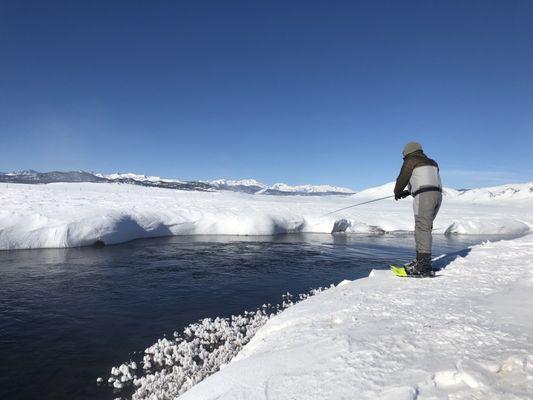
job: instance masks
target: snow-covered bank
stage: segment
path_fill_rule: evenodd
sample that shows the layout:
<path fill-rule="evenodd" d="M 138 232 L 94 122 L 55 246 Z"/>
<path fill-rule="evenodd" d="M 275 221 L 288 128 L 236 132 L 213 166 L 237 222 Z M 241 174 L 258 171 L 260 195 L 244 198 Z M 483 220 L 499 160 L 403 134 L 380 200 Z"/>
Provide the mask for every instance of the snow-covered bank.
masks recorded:
<path fill-rule="evenodd" d="M 397 202 L 392 199 L 353 208 L 329 216 L 325 213 L 362 201 L 391 194 L 391 184 L 367 190 L 351 196 L 325 196 L 321 197 L 297 196 L 272 196 L 227 192 L 205 192 L 185 191 L 121 184 L 99 183 L 55 183 L 46 185 L 0 184 L 0 249 L 13 249 L 86 246 L 101 241 L 108 245 L 140 238 L 171 235 L 206 234 L 263 235 L 293 232 L 307 232 L 328 233 L 334 232 L 373 233 L 413 230 L 412 202 L 410 198 Z M 481 190 L 474 193 L 447 190 L 441 211 L 435 223 L 435 232 L 453 234 L 520 234 L 528 232 L 533 225 L 533 194 L 531 183 Z"/>
<path fill-rule="evenodd" d="M 235 359 L 217 373 L 206 379 L 180 397 L 184 400 L 275 399 L 391 399 L 531 399 L 533 388 L 533 271 L 528 265 L 533 256 L 533 234 L 518 239 L 474 246 L 465 258 L 459 258 L 452 262 L 434 279 L 402 279 L 394 277 L 389 271 L 375 271 L 367 278 L 341 284 L 290 308 L 268 321 L 244 348 Z M 145 398 L 166 399 L 165 394 L 147 391 Z"/>
<path fill-rule="evenodd" d="M 142 363 L 131 361 L 111 368 L 111 375 L 105 379 L 118 392 L 134 389 L 132 400 L 149 398 L 166 399 L 175 398 L 220 369 L 224 365 L 231 361 L 269 319 L 295 304 L 293 296 L 288 293 L 282 296 L 283 302 L 274 306 L 269 303 L 252 312 L 246 311 L 239 315 L 223 318 L 205 318 L 186 327 L 182 333 L 174 332 L 174 338 L 162 338 L 144 351 Z M 325 288 L 319 288 L 298 296 L 297 302 L 321 292 Z M 97 384 L 104 383 L 104 378 L 98 377 Z"/>

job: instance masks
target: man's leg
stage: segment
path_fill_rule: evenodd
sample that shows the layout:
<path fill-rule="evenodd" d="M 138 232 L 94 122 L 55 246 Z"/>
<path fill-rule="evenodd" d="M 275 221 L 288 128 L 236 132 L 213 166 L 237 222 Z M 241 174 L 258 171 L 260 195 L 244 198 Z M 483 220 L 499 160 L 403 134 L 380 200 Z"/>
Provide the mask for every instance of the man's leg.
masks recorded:
<path fill-rule="evenodd" d="M 431 269 L 432 234 L 433 222 L 437 214 L 440 207 L 442 196 L 441 192 L 427 192 L 417 195 L 414 202 L 415 224 L 415 237 L 418 269 L 420 273 L 429 273 Z"/>

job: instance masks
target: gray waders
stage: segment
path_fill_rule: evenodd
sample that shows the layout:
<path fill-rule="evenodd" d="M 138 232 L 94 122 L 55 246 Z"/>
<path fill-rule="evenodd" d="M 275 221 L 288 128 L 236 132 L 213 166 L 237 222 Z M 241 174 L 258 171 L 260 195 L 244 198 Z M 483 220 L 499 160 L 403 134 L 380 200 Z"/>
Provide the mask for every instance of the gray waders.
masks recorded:
<path fill-rule="evenodd" d="M 432 236 L 433 222 L 436 217 L 441 205 L 442 199 L 442 193 L 438 191 L 428 191 L 416 195 L 413 202 L 415 221 L 415 237 L 418 266 L 420 272 L 431 271 Z"/>

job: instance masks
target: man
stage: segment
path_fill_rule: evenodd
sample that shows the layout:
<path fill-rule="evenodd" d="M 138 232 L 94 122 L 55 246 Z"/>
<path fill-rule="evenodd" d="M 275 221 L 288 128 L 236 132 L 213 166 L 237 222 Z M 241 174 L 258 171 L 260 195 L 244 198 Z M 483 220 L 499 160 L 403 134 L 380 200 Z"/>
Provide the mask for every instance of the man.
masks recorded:
<path fill-rule="evenodd" d="M 412 195 L 414 198 L 413 205 L 415 220 L 416 260 L 406 265 L 405 270 L 408 275 L 420 277 L 430 277 L 434 276 L 431 265 L 432 234 L 433 222 L 439 210 L 442 199 L 442 186 L 437 163 L 425 155 L 420 144 L 416 142 L 408 142 L 403 149 L 403 164 L 395 185 L 394 194 L 396 200 Z M 409 190 L 404 190 L 408 184 Z"/>

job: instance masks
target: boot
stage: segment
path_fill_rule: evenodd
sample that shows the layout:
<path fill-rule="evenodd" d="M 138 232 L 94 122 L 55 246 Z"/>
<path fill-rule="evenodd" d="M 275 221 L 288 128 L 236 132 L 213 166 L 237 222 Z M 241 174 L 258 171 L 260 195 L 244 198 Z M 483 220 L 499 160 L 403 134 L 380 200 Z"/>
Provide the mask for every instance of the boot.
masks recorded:
<path fill-rule="evenodd" d="M 404 268 L 408 276 L 409 275 L 418 275 L 418 263 L 417 259 L 415 259 L 409 263 L 405 264 L 404 263 Z"/>
<path fill-rule="evenodd" d="M 421 253 L 417 252 L 417 258 L 411 262 L 404 265 L 405 270 L 408 275 L 415 277 L 433 277 L 436 275 L 432 269 L 431 264 L 431 253 Z"/>
<path fill-rule="evenodd" d="M 417 251 L 417 258 L 418 268 L 417 268 L 420 276 L 425 277 L 434 277 L 435 275 L 434 271 L 432 270 L 431 259 L 431 253 L 418 253 Z"/>

